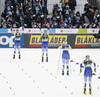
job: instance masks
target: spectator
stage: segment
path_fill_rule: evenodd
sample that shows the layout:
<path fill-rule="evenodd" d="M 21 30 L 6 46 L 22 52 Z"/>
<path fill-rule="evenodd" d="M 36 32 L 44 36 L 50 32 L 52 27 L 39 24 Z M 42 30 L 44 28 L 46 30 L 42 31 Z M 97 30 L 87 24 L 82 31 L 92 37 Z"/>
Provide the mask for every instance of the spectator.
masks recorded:
<path fill-rule="evenodd" d="M 64 28 L 68 28 L 68 25 L 64 22 L 63 21 L 63 26 Z"/>
<path fill-rule="evenodd" d="M 14 7 L 9 4 L 7 4 L 7 8 L 6 6 L 5 11 L 6 15 L 10 15 L 8 14 L 12 13 L 13 9 L 13 8 Z"/>
<path fill-rule="evenodd" d="M 12 24 L 13 18 L 12 13 L 10 16 L 9 14 L 6 18 L 7 23 L 8 27 L 9 28 L 10 28 Z"/>
<path fill-rule="evenodd" d="M 48 15 L 48 11 L 46 7 L 44 7 L 40 10 L 42 10 L 42 13 Z"/>
<path fill-rule="evenodd" d="M 76 15 L 74 15 L 73 20 L 73 24 L 75 27 L 76 28 L 80 28 L 81 22 L 81 18 L 79 10 L 78 12 L 77 10 Z"/>
<path fill-rule="evenodd" d="M 40 0 L 40 2 L 42 6 L 42 7 L 46 7 L 47 9 L 47 0 Z"/>
<path fill-rule="evenodd" d="M 30 7 L 30 0 L 6 0 L 5 3 L 5 8 L 3 13 L 2 14 L 3 21 L 2 22 L 1 27 L 5 28 L 5 27 L 9 28 L 12 27 L 16 28 L 22 26 L 29 28 L 36 28 L 39 22 L 40 23 L 41 21 L 41 26 L 42 28 L 46 28 L 48 27 L 47 24 L 48 23 L 50 24 L 51 28 L 84 28 L 98 28 L 100 21 L 100 15 L 98 13 L 98 9 L 96 7 L 92 7 L 88 2 L 84 5 L 84 11 L 85 11 L 81 16 L 79 11 L 74 16 L 75 7 L 77 4 L 76 5 L 76 0 L 60 0 L 60 3 L 62 3 L 61 9 L 62 7 L 62 13 L 60 7 L 59 8 L 58 4 L 54 3 L 52 13 L 53 13 L 52 17 L 51 14 L 49 17 L 48 13 L 47 4 L 47 0 L 31 0 L 32 2 L 32 7 Z"/>
<path fill-rule="evenodd" d="M 47 23 L 48 22 L 44 21 L 42 28 L 47 28 Z"/>
<path fill-rule="evenodd" d="M 94 11 L 93 7 L 90 7 L 89 10 L 88 10 L 84 13 L 82 15 L 82 20 L 83 28 L 85 28 L 90 27 L 88 26 L 93 24 L 93 23 L 95 11 Z"/>
<path fill-rule="evenodd" d="M 69 9 L 71 9 L 71 17 L 72 19 L 75 14 L 75 6 L 77 6 L 76 0 L 69 0 L 68 5 L 69 3 Z"/>
<path fill-rule="evenodd" d="M 18 24 L 19 26 L 19 23 L 18 22 L 13 20 L 12 22 L 12 26 L 11 24 L 12 28 L 19 28 Z"/>
<path fill-rule="evenodd" d="M 31 28 L 36 28 L 37 27 L 37 23 L 35 21 L 31 23 Z"/>
<path fill-rule="evenodd" d="M 15 15 L 16 20 L 19 21 L 19 20 L 21 13 L 20 7 L 18 3 L 16 6 Z"/>
<path fill-rule="evenodd" d="M 91 8 L 93 7 L 89 4 L 91 3 L 86 2 L 85 6 L 84 4 L 84 9 L 85 13 L 88 13 L 90 11 L 90 7 Z"/>
<path fill-rule="evenodd" d="M 63 21 L 64 19 L 64 15 L 65 15 L 64 11 L 66 8 L 67 3 L 68 5 L 69 0 L 60 0 L 60 3 L 62 3 L 61 7 L 62 9 Z"/>
<path fill-rule="evenodd" d="M 53 28 L 59 28 L 59 24 L 58 23 L 54 21 L 53 24 Z"/>
<path fill-rule="evenodd" d="M 69 9 L 69 5 L 67 5 L 65 10 L 64 11 L 65 15 L 64 13 L 63 19 L 67 24 L 68 21 L 69 16 L 71 16 L 71 10 Z"/>
<path fill-rule="evenodd" d="M 96 29 L 99 24 L 100 20 L 100 15 L 98 14 L 98 10 L 96 10 L 94 14 L 94 19 L 93 20 L 95 27 Z"/>
<path fill-rule="evenodd" d="M 6 0 L 5 3 L 7 5 L 12 5 L 12 2 L 14 1 L 10 0 Z"/>
<path fill-rule="evenodd" d="M 74 28 L 71 23 L 70 25 L 69 23 L 68 28 L 70 29 Z"/>
<path fill-rule="evenodd" d="M 86 15 L 89 20 L 89 22 L 93 22 L 94 16 L 94 9 L 92 7 L 88 13 L 86 13 Z"/>
<path fill-rule="evenodd" d="M 40 7 L 38 2 L 36 2 L 35 7 L 35 13 L 37 16 L 40 10 Z"/>
<path fill-rule="evenodd" d="M 7 28 L 7 26 L 6 22 L 2 22 L 1 27 L 2 28 Z"/>

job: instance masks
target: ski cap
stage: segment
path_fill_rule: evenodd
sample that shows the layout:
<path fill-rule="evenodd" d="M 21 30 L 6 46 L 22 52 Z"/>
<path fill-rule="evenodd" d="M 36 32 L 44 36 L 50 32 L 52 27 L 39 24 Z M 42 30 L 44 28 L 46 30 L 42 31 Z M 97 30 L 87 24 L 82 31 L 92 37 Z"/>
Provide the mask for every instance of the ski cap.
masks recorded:
<path fill-rule="evenodd" d="M 88 55 L 86 55 L 86 59 L 89 59 L 91 57 Z"/>
<path fill-rule="evenodd" d="M 19 29 L 16 29 L 16 33 L 20 32 L 19 31 Z"/>
<path fill-rule="evenodd" d="M 64 45 L 67 45 L 69 43 L 66 41 L 64 41 Z"/>
<path fill-rule="evenodd" d="M 47 30 L 44 30 L 44 34 L 48 33 L 47 32 Z"/>

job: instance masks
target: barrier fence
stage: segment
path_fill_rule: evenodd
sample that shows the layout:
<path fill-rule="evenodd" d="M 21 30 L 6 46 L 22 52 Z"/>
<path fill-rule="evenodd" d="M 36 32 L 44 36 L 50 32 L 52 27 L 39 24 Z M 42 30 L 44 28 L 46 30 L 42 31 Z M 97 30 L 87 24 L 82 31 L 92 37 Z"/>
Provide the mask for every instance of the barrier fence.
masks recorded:
<path fill-rule="evenodd" d="M 73 48 L 100 48 L 100 39 L 95 38 L 93 35 L 98 33 L 99 29 L 51 29 L 49 36 L 49 42 L 48 40 L 49 48 L 56 48 L 61 45 L 62 45 L 64 41 L 68 41 L 68 42 L 71 46 Z M 39 29 L 36 29 L 35 33 L 34 30 L 35 29 L 25 29 L 24 32 L 21 37 L 21 48 L 40 48 L 42 45 L 42 41 L 40 31 Z M 14 42 L 15 36 L 11 33 L 10 29 L 0 29 L 0 48 L 13 48 L 14 46 Z M 52 30 L 54 33 L 52 34 Z M 15 30 L 17 29 L 12 29 Z M 32 33 L 33 31 L 34 33 Z"/>

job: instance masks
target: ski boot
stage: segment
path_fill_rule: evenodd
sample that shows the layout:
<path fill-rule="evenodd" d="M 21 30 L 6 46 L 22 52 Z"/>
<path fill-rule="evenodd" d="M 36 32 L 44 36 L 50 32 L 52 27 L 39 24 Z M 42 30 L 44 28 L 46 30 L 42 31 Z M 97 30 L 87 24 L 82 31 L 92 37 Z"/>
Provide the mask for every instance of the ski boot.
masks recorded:
<path fill-rule="evenodd" d="M 69 69 L 67 67 L 67 74 L 69 77 Z"/>
<path fill-rule="evenodd" d="M 46 62 L 48 62 L 48 56 L 46 56 Z"/>
<path fill-rule="evenodd" d="M 15 54 L 14 52 L 13 59 L 15 59 Z"/>
<path fill-rule="evenodd" d="M 42 56 L 42 63 L 44 60 L 44 56 Z"/>
<path fill-rule="evenodd" d="M 21 56 L 19 52 L 19 59 L 21 59 Z"/>
<path fill-rule="evenodd" d="M 62 69 L 62 75 L 64 75 L 64 69 Z"/>
<path fill-rule="evenodd" d="M 92 95 L 91 89 L 91 85 L 89 88 L 89 94 Z"/>
<path fill-rule="evenodd" d="M 69 71 L 67 71 L 67 75 L 69 76 Z"/>
<path fill-rule="evenodd" d="M 83 92 L 85 96 L 86 94 L 86 87 L 84 87 L 84 92 Z"/>

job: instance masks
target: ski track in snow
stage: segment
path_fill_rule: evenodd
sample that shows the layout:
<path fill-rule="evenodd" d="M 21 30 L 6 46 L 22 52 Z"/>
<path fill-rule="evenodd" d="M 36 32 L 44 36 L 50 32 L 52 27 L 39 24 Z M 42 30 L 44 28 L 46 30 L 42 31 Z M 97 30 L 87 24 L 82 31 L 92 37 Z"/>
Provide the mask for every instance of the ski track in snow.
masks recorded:
<path fill-rule="evenodd" d="M 79 73 L 80 69 L 79 63 L 80 65 L 81 61 L 85 59 L 85 55 L 90 55 L 90 59 L 93 59 L 96 63 L 98 65 L 96 75 L 93 75 L 92 82 L 92 96 L 95 97 L 99 97 L 100 93 L 100 79 L 97 78 L 100 76 L 99 58 L 100 50 L 100 49 L 73 49 L 70 53 L 71 60 L 73 60 L 73 62 L 70 62 L 70 66 L 69 70 L 70 74 L 69 76 L 66 75 L 66 71 L 64 76 L 61 75 L 62 67 L 62 60 L 60 55 L 60 59 L 59 61 L 60 50 L 56 49 L 49 49 L 48 52 L 49 55 L 48 62 L 41 62 L 41 56 L 42 50 L 40 49 L 21 49 L 21 58 L 19 61 L 18 56 L 17 52 L 16 55 L 15 59 L 11 59 L 13 58 L 13 48 L 9 49 L 0 49 L 0 93 L 0 97 L 55 97 L 87 97 L 91 97 L 88 93 L 88 81 L 87 84 L 87 94 L 86 96 L 82 93 L 83 91 L 84 78 L 83 73 L 84 75 L 84 69 L 83 69 L 81 74 Z M 57 75 L 57 71 L 58 69 L 58 73 Z"/>

